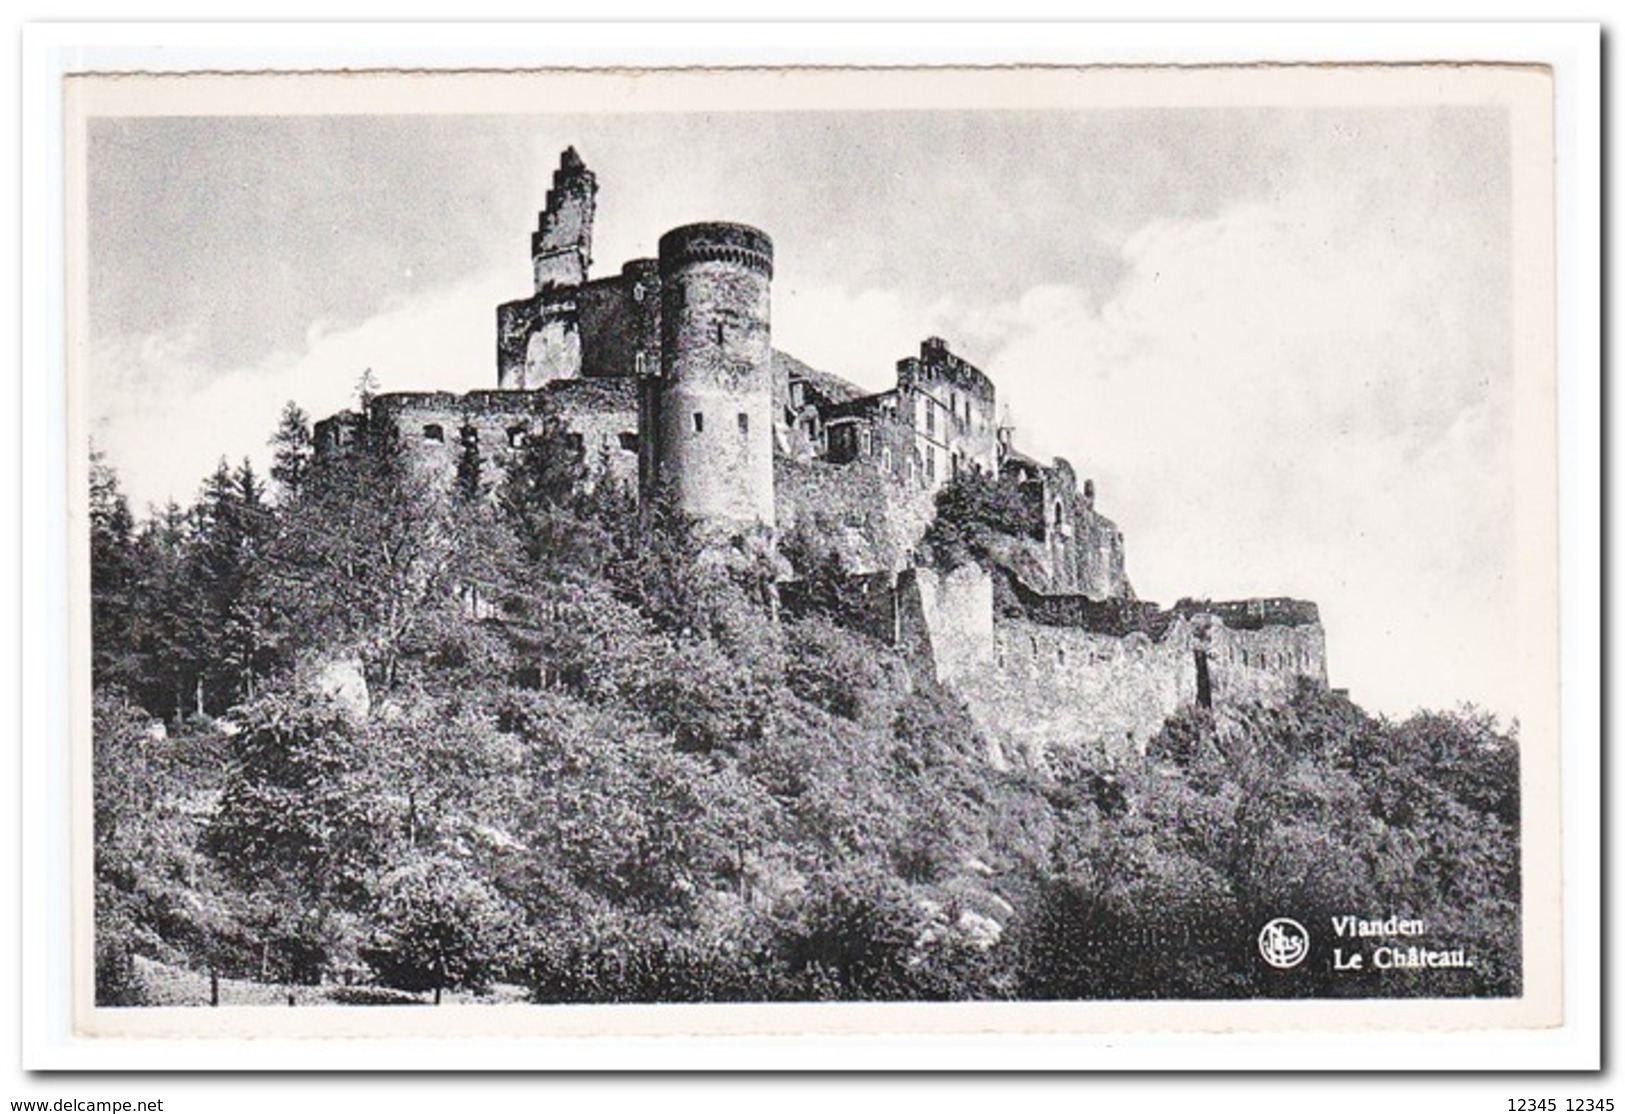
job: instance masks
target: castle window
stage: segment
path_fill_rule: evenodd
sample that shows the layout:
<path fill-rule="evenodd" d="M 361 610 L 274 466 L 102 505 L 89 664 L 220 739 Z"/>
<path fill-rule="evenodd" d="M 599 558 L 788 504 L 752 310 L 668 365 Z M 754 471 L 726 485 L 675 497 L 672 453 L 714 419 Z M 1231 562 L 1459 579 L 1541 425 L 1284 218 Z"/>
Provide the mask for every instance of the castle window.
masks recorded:
<path fill-rule="evenodd" d="M 579 459 L 584 454 L 584 439 L 581 433 L 575 432 L 571 432 L 566 435 L 566 444 L 572 456 Z"/>
<path fill-rule="evenodd" d="M 642 283 L 634 283 L 632 290 L 633 300 L 637 303 L 641 303 L 644 299 L 644 289 Z"/>
<path fill-rule="evenodd" d="M 519 448 L 523 446 L 526 436 L 526 428 L 521 425 L 516 425 L 508 428 L 506 432 L 508 443 L 510 448 Z"/>
<path fill-rule="evenodd" d="M 1031 652 L 1034 660 L 1037 660 L 1039 653 L 1039 646 L 1036 636 L 1030 636 L 1030 642 Z"/>
<path fill-rule="evenodd" d="M 443 443 L 445 438 L 442 425 L 437 424 L 428 424 L 423 427 L 423 436 L 426 441 L 437 443 Z"/>
<path fill-rule="evenodd" d="M 926 430 L 928 435 L 934 436 L 936 431 L 935 408 L 929 397 L 924 400 L 926 419 Z"/>
<path fill-rule="evenodd" d="M 639 447 L 638 434 L 634 432 L 627 432 L 623 431 L 618 435 L 620 448 L 626 451 L 633 452 L 637 452 Z"/>
<path fill-rule="evenodd" d="M 693 427 L 695 433 L 702 433 L 704 429 L 704 414 L 696 411 L 693 415 Z"/>
<path fill-rule="evenodd" d="M 1066 662 L 1066 657 L 1065 648 L 1061 646 L 1057 646 L 1056 652 L 1057 658 L 1057 665 L 1061 666 L 1065 666 Z"/>
<path fill-rule="evenodd" d="M 716 343 L 720 346 L 724 344 L 724 324 L 719 320 L 716 324 L 715 335 L 716 333 Z"/>

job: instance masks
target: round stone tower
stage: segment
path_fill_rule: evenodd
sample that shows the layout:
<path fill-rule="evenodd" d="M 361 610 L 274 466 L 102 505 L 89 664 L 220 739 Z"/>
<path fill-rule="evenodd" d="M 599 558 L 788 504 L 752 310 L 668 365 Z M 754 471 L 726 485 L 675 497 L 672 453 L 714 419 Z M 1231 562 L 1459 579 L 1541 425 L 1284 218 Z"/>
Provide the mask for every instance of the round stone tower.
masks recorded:
<path fill-rule="evenodd" d="M 644 432 L 653 435 L 645 478 L 672 489 L 682 510 L 732 532 L 774 526 L 770 296 L 772 244 L 768 236 L 755 228 L 732 223 L 704 223 L 680 227 L 665 234 L 659 242 L 661 361 L 659 380 L 646 384 L 645 405 L 653 410 Z"/>

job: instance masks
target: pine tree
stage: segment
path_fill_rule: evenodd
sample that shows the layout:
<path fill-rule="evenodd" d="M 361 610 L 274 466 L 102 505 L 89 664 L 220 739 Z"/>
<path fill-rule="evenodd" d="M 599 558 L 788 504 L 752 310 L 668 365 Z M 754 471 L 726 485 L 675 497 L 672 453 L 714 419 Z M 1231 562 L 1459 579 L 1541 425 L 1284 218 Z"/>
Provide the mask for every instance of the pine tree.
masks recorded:
<path fill-rule="evenodd" d="M 380 393 L 381 383 L 370 367 L 364 370 L 357 380 L 355 391 L 358 407 L 364 416 L 369 412 L 373 400 Z"/>
<path fill-rule="evenodd" d="M 130 689 L 138 682 L 138 667 L 134 659 L 133 630 L 135 623 L 140 574 L 134 519 L 114 471 L 99 451 L 91 450 L 89 506 L 92 623 L 92 668 L 96 684 L 117 684 Z"/>
<path fill-rule="evenodd" d="M 460 430 L 460 449 L 456 477 L 456 489 L 460 498 L 466 503 L 475 503 L 481 499 L 483 492 L 482 470 L 483 462 L 480 452 L 477 428 L 465 421 Z"/>
<path fill-rule="evenodd" d="M 292 400 L 284 405 L 277 430 L 269 442 L 275 451 L 271 475 L 281 490 L 284 503 L 298 497 L 310 468 L 314 450 L 308 415 Z"/>

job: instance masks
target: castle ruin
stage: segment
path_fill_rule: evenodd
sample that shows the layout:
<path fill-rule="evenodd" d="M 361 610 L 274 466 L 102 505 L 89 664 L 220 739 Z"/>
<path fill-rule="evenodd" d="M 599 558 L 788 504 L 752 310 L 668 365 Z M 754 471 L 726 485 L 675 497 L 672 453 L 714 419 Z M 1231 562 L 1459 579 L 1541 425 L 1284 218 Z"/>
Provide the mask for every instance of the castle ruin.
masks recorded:
<path fill-rule="evenodd" d="M 396 392 L 369 399 L 369 414 L 341 413 L 316 424 L 317 451 L 342 452 L 368 420 L 392 425 L 411 462 L 450 481 L 464 452 L 476 452 L 482 464 L 504 468 L 545 414 L 555 416 L 593 472 L 636 486 L 644 500 L 664 489 L 720 539 L 761 545 L 803 530 L 830 547 L 873 604 L 867 628 L 963 697 L 990 744 L 990 760 L 1041 762 L 1052 748 L 1078 748 L 1103 761 L 1144 746 L 1168 716 L 1182 707 L 1285 698 L 1301 678 L 1326 683 L 1324 635 L 1315 604 L 1291 599 L 1183 602 L 1168 610 L 1136 597 L 1127 575 L 1122 532 L 1096 509 L 1095 485 L 1058 457 L 1046 465 L 1018 451 L 1013 430 L 998 421 L 994 382 L 934 336 L 896 364 L 895 386 L 873 394 L 771 347 L 772 240 L 759 229 L 722 221 L 682 226 L 660 237 L 658 258 L 627 261 L 615 275 L 591 277 L 597 178 L 572 148 L 563 152 L 531 243 L 533 293 L 496 308 L 497 389 L 468 392 Z M 917 558 L 941 488 L 971 473 L 1006 481 L 1020 493 L 1026 528 L 1001 539 L 988 569 L 973 563 L 944 573 Z M 794 570 L 782 588 L 794 599 Z"/>

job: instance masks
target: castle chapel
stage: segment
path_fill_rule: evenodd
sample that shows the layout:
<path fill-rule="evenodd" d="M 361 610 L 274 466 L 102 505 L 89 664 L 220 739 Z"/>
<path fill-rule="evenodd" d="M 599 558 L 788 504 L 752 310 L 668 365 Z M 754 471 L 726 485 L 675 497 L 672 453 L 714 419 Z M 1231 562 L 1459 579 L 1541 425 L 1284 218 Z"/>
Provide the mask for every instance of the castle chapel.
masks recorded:
<path fill-rule="evenodd" d="M 1122 532 L 1095 509 L 1095 486 L 1058 457 L 1046 465 L 1022 453 L 997 417 L 995 384 L 936 336 L 896 363 L 895 386 L 874 394 L 772 348 L 770 316 L 774 255 L 770 236 L 747 225 L 717 222 L 681 226 L 660 237 L 657 258 L 626 261 L 616 273 L 592 277 L 597 178 L 572 147 L 563 152 L 531 242 L 532 291 L 496 310 L 496 388 L 465 393 L 400 391 L 371 398 L 367 419 L 391 423 L 411 461 L 450 480 L 470 449 L 492 473 L 504 466 L 544 416 L 556 414 L 591 470 L 635 485 L 645 497 L 660 487 L 720 537 L 762 545 L 804 530 L 835 549 L 845 570 L 874 589 L 873 633 L 891 642 L 962 695 L 989 740 L 991 761 L 1038 760 L 1053 746 L 1081 747 L 1103 757 L 1145 744 L 1167 715 L 1185 705 L 1284 697 L 1302 677 L 1325 683 L 1324 637 L 1314 604 L 1286 599 L 1182 603 L 1168 611 L 1136 598 L 1126 574 Z M 1020 493 L 1027 529 L 1006 539 L 990 570 L 971 565 L 946 573 L 916 565 L 915 552 L 941 487 L 970 472 L 1007 479 Z M 363 426 L 363 415 L 346 411 L 316 425 L 317 451 L 342 452 Z"/>

